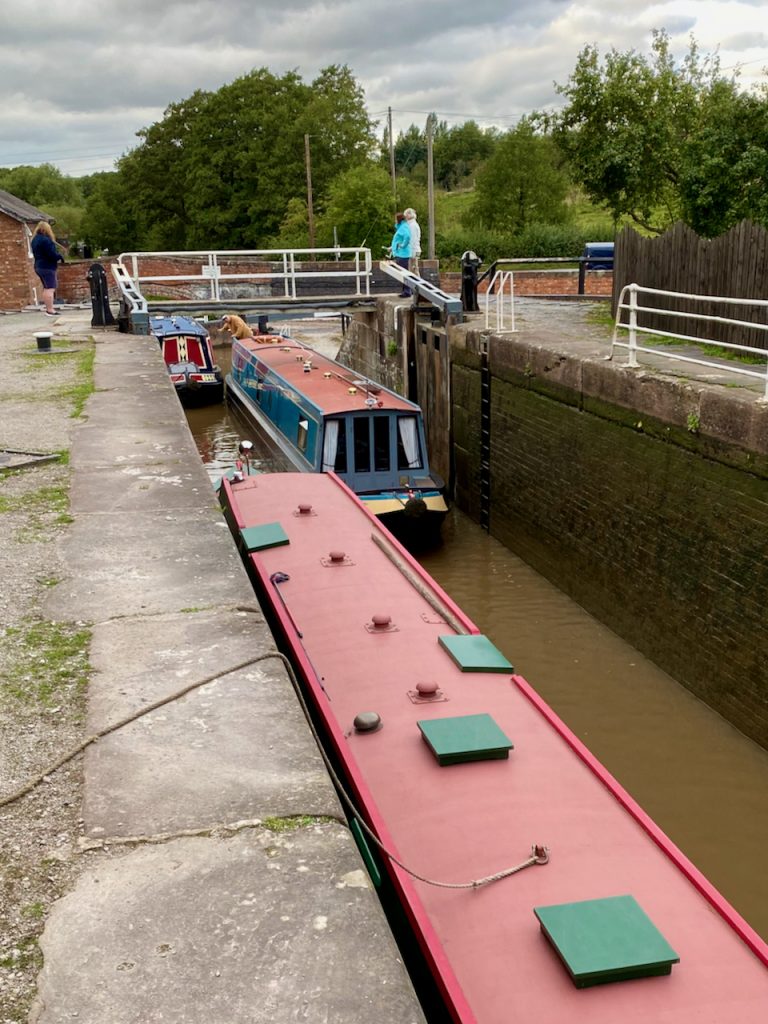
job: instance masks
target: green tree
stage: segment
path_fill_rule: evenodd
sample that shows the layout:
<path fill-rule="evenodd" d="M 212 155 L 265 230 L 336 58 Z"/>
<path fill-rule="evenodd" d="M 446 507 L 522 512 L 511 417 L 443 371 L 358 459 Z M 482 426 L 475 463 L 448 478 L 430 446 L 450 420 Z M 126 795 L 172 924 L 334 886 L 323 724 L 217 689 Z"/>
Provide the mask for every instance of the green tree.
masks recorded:
<path fill-rule="evenodd" d="M 76 179 L 64 175 L 54 166 L 48 163 L 35 166 L 22 165 L 12 168 L 0 168 L 0 188 L 49 214 L 49 206 L 68 207 L 82 207 L 84 203 L 83 196 Z"/>
<path fill-rule="evenodd" d="M 264 68 L 254 70 L 212 93 L 196 92 L 190 98 L 168 108 L 162 120 L 139 133 L 142 143 L 120 161 L 119 168 L 135 218 L 141 247 L 173 249 L 198 248 L 264 248 L 267 240 L 279 233 L 291 200 L 306 196 L 305 135 L 310 135 L 314 197 L 320 207 L 334 178 L 341 169 L 366 159 L 374 144 L 371 123 L 365 111 L 363 94 L 348 68 L 334 65 L 323 70 L 309 86 L 294 71 L 279 77 Z"/>
<path fill-rule="evenodd" d="M 491 156 L 478 174 L 475 200 L 471 207 L 467 220 L 491 229 L 518 233 L 532 223 L 563 223 L 569 218 L 565 201 L 568 189 L 568 178 L 561 166 L 558 152 L 551 138 L 537 133 L 531 120 L 522 120 L 519 125 L 501 138 Z"/>
<path fill-rule="evenodd" d="M 414 124 L 411 124 L 405 133 L 399 133 L 394 146 L 394 154 L 396 174 L 409 174 L 418 164 L 426 164 L 427 156 L 427 143 L 425 133 Z M 388 150 L 385 155 L 386 159 L 386 166 L 389 167 L 389 155 Z"/>
<path fill-rule="evenodd" d="M 135 206 L 127 192 L 124 178 L 117 172 L 101 172 L 90 176 L 84 187 L 87 194 L 86 207 L 81 226 L 81 238 L 92 247 L 94 255 L 106 248 L 111 254 L 142 249 L 140 230 L 136 222 Z"/>
<path fill-rule="evenodd" d="M 381 255 L 381 246 L 389 246 L 394 230 L 394 221 L 392 187 L 388 172 L 373 160 L 349 168 L 336 177 L 330 187 L 326 206 L 317 223 L 317 241 L 319 245 L 332 245 L 335 227 L 339 245 L 352 247 L 366 245 L 371 249 L 374 259 Z"/>
<path fill-rule="evenodd" d="M 485 132 L 474 121 L 470 120 L 455 126 L 438 135 L 434 145 L 434 175 L 436 184 L 448 190 L 455 188 L 476 172 L 479 166 L 490 157 L 498 141 L 498 135 L 493 131 Z"/>
<path fill-rule="evenodd" d="M 661 231 L 681 216 L 680 178 L 685 149 L 700 129 L 704 97 L 712 91 L 720 76 L 717 58 L 700 58 L 694 41 L 680 67 L 674 64 L 666 32 L 654 32 L 650 58 L 632 51 L 621 53 L 611 49 L 602 64 L 595 46 L 585 46 L 567 83 L 557 89 L 567 100 L 565 108 L 550 119 L 555 140 L 568 159 L 573 176 L 595 203 L 606 203 L 616 220 L 625 216 L 648 230 Z"/>
<path fill-rule="evenodd" d="M 680 200 L 684 220 L 700 234 L 706 237 L 716 237 L 742 219 L 752 219 L 768 227 L 768 95 L 765 90 L 760 95 L 739 92 L 734 82 L 722 80 L 715 82 L 702 101 L 700 128 L 682 153 L 679 181 Z"/>

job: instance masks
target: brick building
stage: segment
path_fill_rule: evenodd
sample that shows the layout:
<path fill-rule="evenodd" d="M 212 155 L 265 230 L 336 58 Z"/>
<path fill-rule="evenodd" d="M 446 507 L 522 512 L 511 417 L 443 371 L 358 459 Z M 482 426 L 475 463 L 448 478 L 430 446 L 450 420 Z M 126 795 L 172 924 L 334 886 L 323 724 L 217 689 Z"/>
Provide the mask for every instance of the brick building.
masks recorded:
<path fill-rule="evenodd" d="M 34 273 L 30 242 L 36 224 L 42 220 L 52 222 L 52 218 L 33 206 L 5 191 L 0 190 L 0 310 L 19 310 L 33 303 L 41 288 L 39 280 Z"/>

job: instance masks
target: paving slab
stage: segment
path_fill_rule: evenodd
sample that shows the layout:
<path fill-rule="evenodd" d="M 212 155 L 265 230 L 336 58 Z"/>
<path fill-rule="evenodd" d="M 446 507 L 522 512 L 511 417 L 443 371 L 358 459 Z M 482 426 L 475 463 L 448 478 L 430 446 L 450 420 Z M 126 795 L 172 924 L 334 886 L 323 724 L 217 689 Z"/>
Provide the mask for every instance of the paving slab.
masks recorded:
<path fill-rule="evenodd" d="M 100 515 L 83 515 L 76 517 L 62 546 L 66 561 L 77 568 L 75 573 L 52 590 L 46 605 L 47 615 L 59 620 L 75 619 L 96 622 L 119 616 L 161 614 L 190 607 L 235 606 L 253 600 L 253 594 L 225 523 L 218 512 L 207 505 L 198 509 L 138 513 L 123 511 Z"/>
<path fill-rule="evenodd" d="M 283 665 L 277 657 L 259 661 L 235 673 L 226 673 L 226 669 L 276 650 L 260 612 L 211 611 L 116 620 L 96 626 L 90 651 L 94 674 L 90 688 L 87 732 L 89 736 L 198 681 L 223 672 L 219 678 L 113 732 L 88 749 L 85 764 L 85 797 L 83 815 L 86 835 L 98 839 L 198 831 L 238 821 L 297 815 L 324 815 L 342 818 L 342 811 Z"/>
<path fill-rule="evenodd" d="M 33 1024 L 156 1024 L 294 1024 L 299 1021 L 339 1024 L 423 1024 L 423 1017 L 376 898 L 348 831 L 334 822 L 281 834 L 253 828 L 227 838 L 189 838 L 125 852 L 84 872 L 75 891 L 53 907 L 42 942 L 44 961 Z"/>

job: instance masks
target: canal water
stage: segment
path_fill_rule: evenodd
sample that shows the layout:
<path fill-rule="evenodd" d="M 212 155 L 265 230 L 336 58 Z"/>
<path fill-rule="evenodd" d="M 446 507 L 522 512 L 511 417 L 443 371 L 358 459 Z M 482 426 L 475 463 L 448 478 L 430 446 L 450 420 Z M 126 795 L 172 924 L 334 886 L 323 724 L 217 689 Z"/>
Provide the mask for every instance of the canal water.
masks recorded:
<path fill-rule="evenodd" d="M 444 524 L 442 547 L 420 557 L 422 565 L 511 661 L 517 669 L 678 846 L 761 935 L 768 941 L 768 754 L 737 731 L 656 666 L 586 612 L 525 563 L 524 554 L 509 551 L 454 508 Z M 266 472 L 290 468 L 271 455 L 254 432 L 225 405 L 188 411 L 189 425 L 212 481 L 235 462 L 240 438 L 254 440 L 253 467 Z M 216 353 L 225 371 L 226 353 Z"/>

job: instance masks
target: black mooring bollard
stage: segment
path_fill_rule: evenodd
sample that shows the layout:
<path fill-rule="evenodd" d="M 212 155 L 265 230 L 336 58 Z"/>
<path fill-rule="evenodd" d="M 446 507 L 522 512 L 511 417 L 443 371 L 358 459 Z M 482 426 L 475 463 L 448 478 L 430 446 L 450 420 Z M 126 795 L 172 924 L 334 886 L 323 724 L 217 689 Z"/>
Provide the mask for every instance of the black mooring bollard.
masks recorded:
<path fill-rule="evenodd" d="M 43 352 L 50 352 L 51 348 L 52 332 L 43 331 L 45 332 L 37 332 L 34 334 L 37 344 L 38 351 Z"/>

